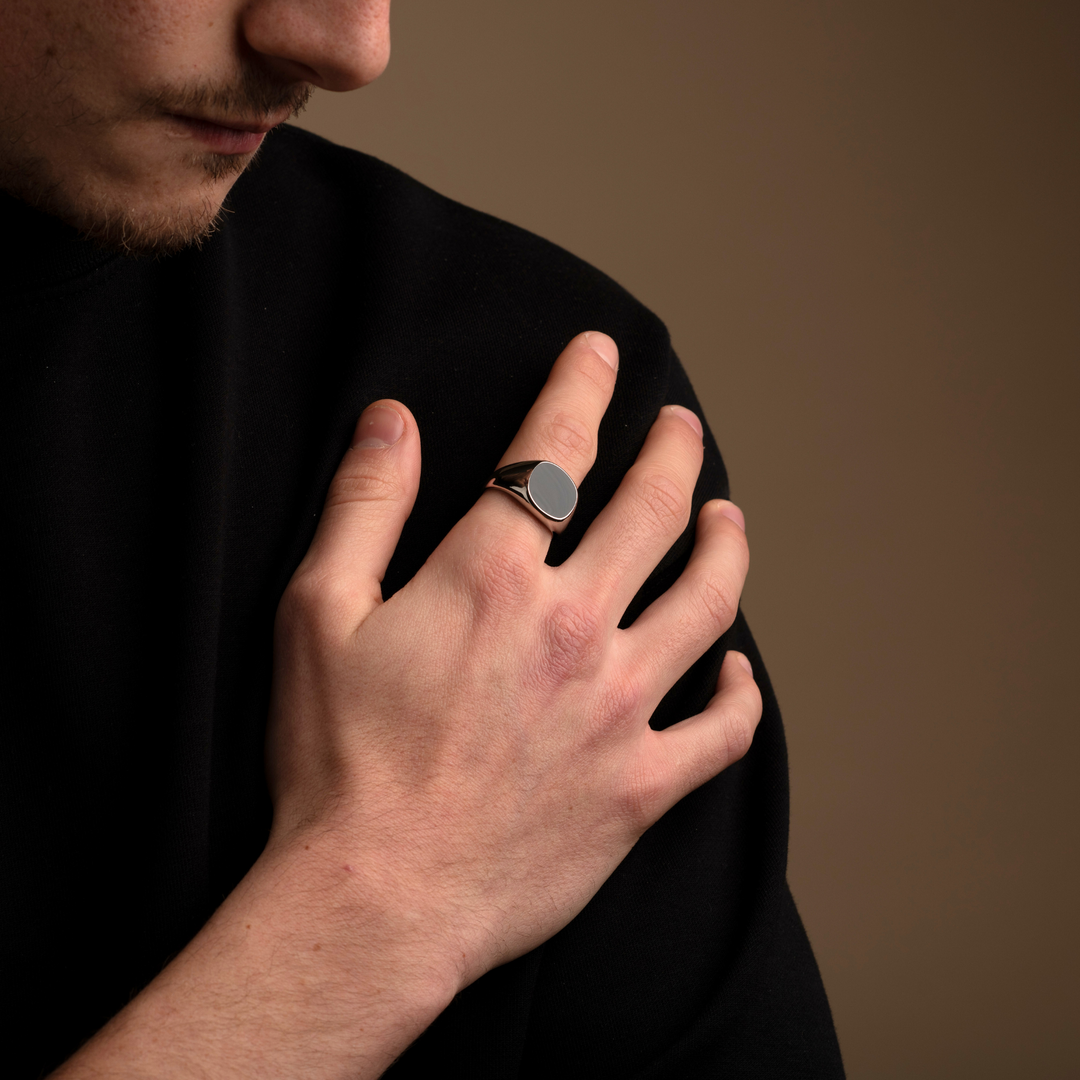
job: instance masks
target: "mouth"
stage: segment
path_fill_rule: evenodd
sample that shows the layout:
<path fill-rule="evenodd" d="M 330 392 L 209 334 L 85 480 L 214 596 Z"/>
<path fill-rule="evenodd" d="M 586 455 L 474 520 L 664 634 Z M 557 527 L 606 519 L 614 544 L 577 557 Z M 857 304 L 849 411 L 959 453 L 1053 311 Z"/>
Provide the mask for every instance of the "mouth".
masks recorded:
<path fill-rule="evenodd" d="M 258 149 L 267 133 L 284 121 L 287 117 L 271 121 L 259 120 L 214 120 L 174 113 L 166 113 L 167 118 L 174 126 L 181 137 L 196 139 L 205 144 L 216 153 L 232 156 L 254 153 Z"/>

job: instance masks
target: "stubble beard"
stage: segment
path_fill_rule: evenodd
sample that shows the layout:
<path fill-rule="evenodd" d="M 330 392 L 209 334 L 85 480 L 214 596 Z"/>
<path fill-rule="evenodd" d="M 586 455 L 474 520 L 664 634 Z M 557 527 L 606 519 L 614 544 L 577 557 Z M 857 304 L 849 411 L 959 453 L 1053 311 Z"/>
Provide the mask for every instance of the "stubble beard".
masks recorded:
<path fill-rule="evenodd" d="M 133 209 L 117 190 L 90 191 L 84 186 L 73 185 L 46 159 L 31 153 L 32 140 L 6 130 L 9 126 L 0 120 L 0 188 L 22 201 L 71 225 L 86 239 L 103 248 L 137 255 L 164 255 L 202 244 L 219 228 L 224 212 L 224 199 L 233 181 L 257 160 L 258 152 L 230 155 L 206 151 L 182 155 L 178 165 L 190 175 L 195 191 L 169 205 Z M 128 115 L 132 119 L 162 117 L 172 114 L 250 121 L 254 117 L 280 116 L 286 109 L 294 117 L 304 108 L 313 90 L 306 84 L 283 86 L 254 66 L 245 63 L 238 79 L 229 85 L 200 84 L 183 88 L 167 87 L 151 93 Z M 71 123 L 104 124 L 102 119 L 85 115 L 73 119 Z"/>
<path fill-rule="evenodd" d="M 21 166 L 19 181 L 4 187 L 12 194 L 36 208 L 73 226 L 82 238 L 104 249 L 132 255 L 165 255 L 191 247 L 200 247 L 219 228 L 225 209 L 219 186 L 223 180 L 237 177 L 255 162 L 257 154 L 228 156 L 209 153 L 187 155 L 182 165 L 195 175 L 202 173 L 202 189 L 197 200 L 158 209 L 136 211 L 108 193 L 91 195 L 84 189 L 69 191 L 62 181 L 51 180 L 45 162 L 32 161 Z M 0 171 L 0 180 L 6 179 L 6 174 Z"/>

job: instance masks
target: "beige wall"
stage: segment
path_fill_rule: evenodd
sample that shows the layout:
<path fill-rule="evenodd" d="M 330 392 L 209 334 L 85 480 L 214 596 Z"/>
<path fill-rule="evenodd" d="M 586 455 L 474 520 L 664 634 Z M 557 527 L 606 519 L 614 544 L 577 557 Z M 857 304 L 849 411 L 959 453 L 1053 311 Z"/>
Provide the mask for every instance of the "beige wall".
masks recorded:
<path fill-rule="evenodd" d="M 303 120 L 309 128 L 387 159 L 447 194 L 538 231 L 607 270 L 665 318 L 702 397 L 748 519 L 754 564 L 745 602 L 784 706 L 791 751 L 793 800 L 791 881 L 825 976 L 852 1078 L 1080 1077 L 1076 853 L 1078 733 L 1076 694 L 1078 305 L 1077 4 L 913 0 L 719 3 L 715 0 L 395 0 L 395 55 L 385 79 L 356 95 L 318 97 Z"/>

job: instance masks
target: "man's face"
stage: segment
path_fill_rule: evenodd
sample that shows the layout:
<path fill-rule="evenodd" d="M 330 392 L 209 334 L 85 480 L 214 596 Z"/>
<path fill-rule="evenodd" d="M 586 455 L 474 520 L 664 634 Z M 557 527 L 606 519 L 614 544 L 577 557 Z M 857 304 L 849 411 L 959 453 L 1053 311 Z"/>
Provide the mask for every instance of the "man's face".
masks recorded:
<path fill-rule="evenodd" d="M 209 233 L 234 179 L 251 162 L 264 133 L 302 107 L 313 85 L 343 91 L 366 84 L 382 73 L 389 56 L 389 0 L 0 0 L 0 187 L 109 244 L 140 251 L 177 249 Z"/>

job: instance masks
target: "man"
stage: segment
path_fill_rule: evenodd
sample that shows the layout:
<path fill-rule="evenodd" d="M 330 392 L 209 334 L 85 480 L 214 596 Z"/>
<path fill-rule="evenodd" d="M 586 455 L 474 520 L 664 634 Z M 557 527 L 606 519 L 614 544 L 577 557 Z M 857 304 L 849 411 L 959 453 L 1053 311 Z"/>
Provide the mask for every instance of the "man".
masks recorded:
<path fill-rule="evenodd" d="M 62 1065 L 57 1076 L 375 1076 L 463 1068 L 476 1075 L 837 1075 L 840 1068 L 825 997 L 783 879 L 787 785 L 779 719 L 737 602 L 747 565 L 741 515 L 727 500 L 723 468 L 660 323 L 600 274 L 536 238 L 444 200 L 385 166 L 280 125 L 315 86 L 346 91 L 376 78 L 388 59 L 387 0 L 20 0 L 0 13 L 3 214 L 13 243 L 5 289 L 4 496 L 7 567 L 4 947 L 10 1057 L 19 1076 Z M 568 528 L 504 490 L 477 494 L 496 466 L 554 460 L 582 490 Z"/>

